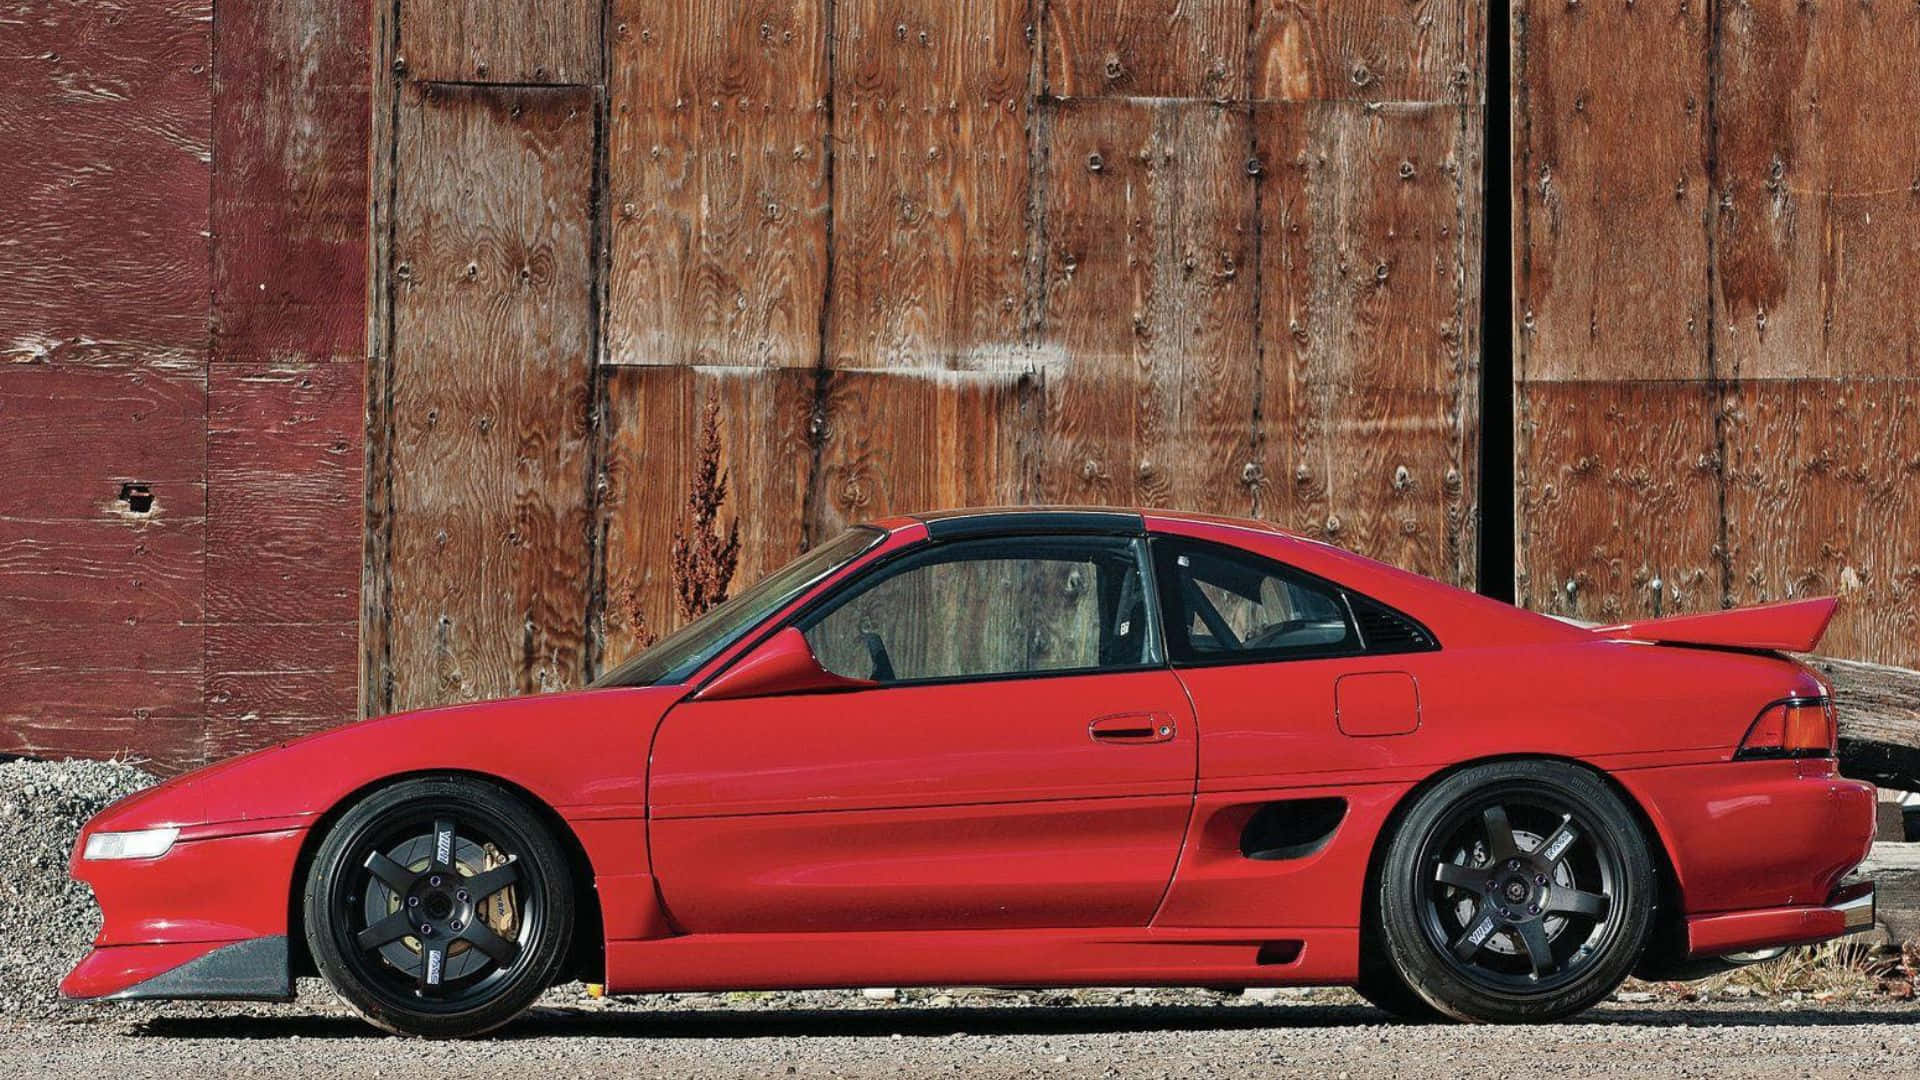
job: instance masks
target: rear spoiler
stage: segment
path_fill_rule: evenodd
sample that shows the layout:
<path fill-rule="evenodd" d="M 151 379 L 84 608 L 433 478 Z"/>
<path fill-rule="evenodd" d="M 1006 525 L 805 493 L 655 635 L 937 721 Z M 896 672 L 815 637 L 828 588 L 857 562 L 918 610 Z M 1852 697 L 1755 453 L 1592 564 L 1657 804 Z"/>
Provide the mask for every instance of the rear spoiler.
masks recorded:
<path fill-rule="evenodd" d="M 1722 611 L 1669 617 L 1595 628 L 1592 633 L 1606 638 L 1739 649 L 1811 652 L 1825 633 L 1839 601 L 1833 596 L 1724 610 Z"/>

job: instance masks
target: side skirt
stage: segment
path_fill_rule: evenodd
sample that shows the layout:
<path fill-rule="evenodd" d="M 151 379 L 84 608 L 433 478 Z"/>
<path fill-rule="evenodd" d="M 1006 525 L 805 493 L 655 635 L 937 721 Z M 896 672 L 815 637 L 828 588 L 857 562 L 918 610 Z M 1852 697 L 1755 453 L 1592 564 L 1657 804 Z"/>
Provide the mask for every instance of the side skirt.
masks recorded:
<path fill-rule="evenodd" d="M 872 986 L 982 985 L 1035 987 L 1098 986 L 1277 986 L 1351 983 L 1358 972 L 1358 931 L 1352 928 L 1288 928 L 1156 929 L 1131 927 L 1087 930 L 906 931 L 850 933 L 708 934 L 608 943 L 606 988 L 613 993 L 731 990 L 821 989 Z"/>

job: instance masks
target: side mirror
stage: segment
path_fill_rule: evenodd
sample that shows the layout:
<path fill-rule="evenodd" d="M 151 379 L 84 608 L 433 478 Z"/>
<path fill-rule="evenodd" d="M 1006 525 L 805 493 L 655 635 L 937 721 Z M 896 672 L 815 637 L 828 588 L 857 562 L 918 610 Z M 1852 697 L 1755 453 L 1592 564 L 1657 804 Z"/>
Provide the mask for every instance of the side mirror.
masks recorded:
<path fill-rule="evenodd" d="M 844 677 L 828 671 L 820 664 L 802 633 L 797 628 L 789 627 L 780 631 L 717 677 L 696 696 L 696 700 L 717 700 L 853 690 L 878 687 L 875 681 Z"/>

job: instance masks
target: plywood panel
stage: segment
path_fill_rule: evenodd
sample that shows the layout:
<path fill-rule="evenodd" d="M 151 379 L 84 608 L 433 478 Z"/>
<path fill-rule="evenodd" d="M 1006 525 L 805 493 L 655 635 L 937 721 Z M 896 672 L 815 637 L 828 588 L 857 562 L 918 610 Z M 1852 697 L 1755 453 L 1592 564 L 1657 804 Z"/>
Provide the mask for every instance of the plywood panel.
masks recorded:
<path fill-rule="evenodd" d="M 699 462 L 702 424 L 709 406 L 718 408 L 719 466 L 728 488 L 720 528 L 739 523 L 741 548 L 733 584 L 735 593 L 803 551 L 815 384 L 814 372 L 675 368 L 617 369 L 607 376 L 607 444 L 600 527 L 606 562 L 602 668 L 620 662 L 650 635 L 663 636 L 686 621 L 677 598 L 672 556 L 674 540 L 688 532 L 687 500 Z"/>
<path fill-rule="evenodd" d="M 97 520 L 50 523 L 0 517 L 0 618 L 47 624 L 75 625 L 108 622 L 193 622 L 199 620 L 202 603 L 204 522 L 199 519 L 127 519 L 105 515 Z"/>
<path fill-rule="evenodd" d="M 422 80 L 525 84 L 590 84 L 599 80 L 601 5 L 593 0 L 400 0 L 400 57 L 408 74 Z"/>
<path fill-rule="evenodd" d="M 1519 388 L 1522 456 L 1518 467 L 1520 544 L 1519 603 L 1530 609 L 1602 622 L 1718 608 L 1722 603 L 1718 543 L 1720 490 L 1714 439 L 1715 396 L 1705 385 L 1683 382 L 1599 383 L 1542 382 Z"/>
<path fill-rule="evenodd" d="M 388 709 L 574 685 L 583 673 L 584 608 L 579 584 L 588 577 L 588 423 L 591 356 L 589 214 L 593 120 L 589 92 L 441 87 L 410 90 L 400 124 L 393 340 L 391 348 L 390 585 L 383 651 Z"/>
<path fill-rule="evenodd" d="M 207 463 L 209 492 L 207 617 L 214 622 L 344 622 L 358 619 L 363 504 L 362 439 L 364 420 L 360 365 L 354 363 L 215 364 L 210 378 L 212 407 L 207 430 Z M 358 665 L 340 669 L 340 677 L 351 684 Z M 224 660 L 210 659 L 210 670 L 224 670 Z"/>
<path fill-rule="evenodd" d="M 1051 117 L 1050 162 L 1044 209 L 1048 242 L 1042 336 L 1043 354 L 1059 358 L 1058 370 L 1047 370 L 1048 431 L 1040 492 L 1046 500 L 1080 503 L 1137 504 L 1246 512 L 1252 448 L 1255 382 L 1253 249 L 1255 180 L 1248 170 L 1248 113 L 1201 103 L 1061 102 Z"/>
<path fill-rule="evenodd" d="M 1519 376 L 1528 379 L 1678 379 L 1706 377 L 1708 251 L 1705 217 L 1709 194 L 1705 163 L 1709 38 L 1704 4 L 1581 4 L 1530 0 L 1516 11 L 1517 29 L 1514 193 Z"/>
<path fill-rule="evenodd" d="M 208 0 L 163 0 L 133 5 L 9 4 L 0 49 L 0 162 L 9 195 L 0 202 L 0 251 L 8 268 L 6 288 L 0 291 L 0 361 L 70 361 L 107 358 L 130 360 L 170 352 L 182 358 L 203 358 L 207 337 L 210 45 Z"/>
<path fill-rule="evenodd" d="M 1245 60 L 1249 13 L 1246 0 L 1053 0 L 1045 5 L 1047 92 L 1058 97 L 1128 96 L 1146 98 L 1196 98 L 1220 101 L 1245 99 L 1247 92 Z"/>
<path fill-rule="evenodd" d="M 1027 102 L 1032 52 L 1025 36 L 1028 0 L 851 0 L 834 5 L 834 258 L 832 268 L 831 363 L 840 368 L 1019 368 L 1028 360 L 1022 341 L 1029 209 Z"/>
<path fill-rule="evenodd" d="M 819 495 L 811 528 L 815 540 L 827 539 L 850 525 L 891 515 L 954 507 L 1016 505 L 1035 501 L 1036 453 L 1046 416 L 1045 389 L 1039 376 L 1020 374 L 911 374 L 843 372 L 833 375 L 826 400 L 825 429 L 818 470 Z"/>
<path fill-rule="evenodd" d="M 1813 5 L 1774 0 L 1755 0 L 1722 8 L 1716 154 L 1723 198 L 1717 210 L 1720 370 L 1739 378 L 1910 375 L 1920 350 L 1920 320 L 1901 315 L 1920 280 L 1920 222 L 1911 187 L 1920 170 L 1920 80 L 1913 79 L 1908 60 L 1920 47 L 1920 22 L 1910 10 L 1882 5 Z"/>
<path fill-rule="evenodd" d="M 1252 95 L 1256 100 L 1297 101 L 1351 100 L 1374 101 L 1468 101 L 1470 67 L 1477 64 L 1479 43 L 1468 27 L 1478 30 L 1477 3 L 1457 0 L 1254 0 Z"/>
<path fill-rule="evenodd" d="M 824 14 L 820 0 L 760 0 L 736 7 L 617 0 L 614 11 L 609 148 L 611 263 L 608 285 L 607 361 L 618 364 L 680 364 L 812 367 L 820 360 L 821 313 L 827 273 L 827 79 Z"/>
<path fill-rule="evenodd" d="M 0 630 L 0 647 L 7 659 L 6 693 L 0 695 L 0 753 L 57 759 L 72 756 L 146 759 L 153 770 L 169 774 L 200 763 L 203 757 L 201 682 L 201 627 L 185 623 L 103 622 L 85 625 L 34 623 L 9 619 Z"/>
<path fill-rule="evenodd" d="M 135 518 L 121 494 L 127 484 L 144 485 L 153 501 L 148 516 L 200 520 L 205 510 L 204 460 L 206 393 L 204 368 L 197 361 L 158 359 L 152 362 L 118 364 L 0 363 L 0 474 L 14 479 L 0 491 L 0 517 L 44 522 Z"/>
<path fill-rule="evenodd" d="M 1731 553 L 1731 593 L 1735 603 L 1756 603 L 1837 593 L 1843 601 L 1821 651 L 1835 655 L 1912 667 L 1920 665 L 1920 546 L 1909 524 L 1920 511 L 1920 388 L 1908 380 L 1867 382 L 1811 379 L 1749 382 L 1727 392 L 1728 429 L 1727 524 Z"/>
<path fill-rule="evenodd" d="M 1466 336 L 1478 315 L 1465 283 L 1478 258 L 1461 229 L 1477 198 L 1480 170 L 1463 111 L 1457 106 L 1364 106 L 1342 103 L 1261 107 L 1255 114 L 1261 177 L 1260 341 L 1262 438 L 1256 508 L 1287 527 L 1447 580 L 1466 581 L 1475 562 L 1468 463 L 1477 450 L 1477 373 Z"/>
<path fill-rule="evenodd" d="M 368 0 L 285 0 L 279 3 L 222 6 L 218 22 L 213 121 L 219 160 L 213 183 L 214 360 L 254 361 L 290 357 L 356 360 L 364 354 L 369 132 Z"/>
<path fill-rule="evenodd" d="M 354 676 L 359 650 L 356 622 L 284 624 L 266 623 L 218 624 L 207 628 L 208 673 L 206 699 L 208 756 L 215 760 L 355 719 L 358 709 L 358 686 Z"/>

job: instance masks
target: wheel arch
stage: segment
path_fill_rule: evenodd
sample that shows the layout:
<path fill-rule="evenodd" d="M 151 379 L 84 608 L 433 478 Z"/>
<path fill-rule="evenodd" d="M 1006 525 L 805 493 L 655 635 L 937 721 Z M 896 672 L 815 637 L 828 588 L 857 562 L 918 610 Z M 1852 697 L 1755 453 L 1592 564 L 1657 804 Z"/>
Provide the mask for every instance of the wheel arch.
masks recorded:
<path fill-rule="evenodd" d="M 1360 945 L 1360 966 L 1363 971 L 1375 969 L 1382 963 L 1379 933 L 1378 884 L 1386 853 L 1400 824 L 1422 796 L 1448 778 L 1473 767 L 1515 761 L 1552 761 L 1580 769 L 1600 779 L 1622 801 L 1637 824 L 1654 865 L 1657 889 L 1653 929 L 1647 948 L 1648 956 L 1670 951 L 1677 935 L 1684 952 L 1685 928 L 1679 879 L 1664 834 L 1636 794 L 1609 772 L 1581 759 L 1558 754 L 1521 752 L 1477 757 L 1446 765 L 1413 785 L 1396 801 L 1375 836 L 1366 867 L 1361 908 Z"/>
<path fill-rule="evenodd" d="M 415 779 L 464 777 L 496 785 L 522 801 L 547 826 L 566 856 L 570 879 L 575 891 L 575 931 L 565 972 L 590 981 L 603 981 L 605 966 L 604 922 L 592 861 L 574 828 L 546 801 L 522 785 L 497 774 L 467 768 L 427 768 L 386 775 L 367 782 L 339 797 L 317 817 L 302 839 L 289 884 L 287 903 L 289 958 L 292 976 L 316 975 L 318 970 L 307 946 L 303 905 L 304 886 L 317 850 L 334 824 L 354 806 L 377 791 Z"/>

